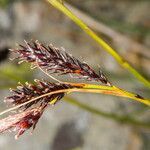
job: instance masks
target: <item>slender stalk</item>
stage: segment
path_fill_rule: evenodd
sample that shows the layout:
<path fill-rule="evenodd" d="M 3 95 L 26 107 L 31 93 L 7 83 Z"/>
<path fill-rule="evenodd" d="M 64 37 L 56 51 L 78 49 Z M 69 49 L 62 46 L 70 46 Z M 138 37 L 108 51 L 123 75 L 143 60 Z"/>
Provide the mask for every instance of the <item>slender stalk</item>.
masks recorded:
<path fill-rule="evenodd" d="M 45 71 L 37 64 L 38 67 L 42 72 L 55 81 L 59 83 L 63 83 L 63 82 L 55 78 L 46 71 Z"/>
<path fill-rule="evenodd" d="M 32 102 L 36 100 L 53 94 L 62 93 L 69 93 L 67 94 L 74 92 L 90 93 L 94 93 L 103 94 L 112 95 L 116 96 L 129 98 L 133 100 L 138 101 L 149 106 L 150 106 L 150 100 L 141 98 L 140 97 L 136 97 L 136 95 L 122 90 L 112 86 L 113 87 L 104 86 L 100 85 L 98 88 L 98 85 L 92 85 L 85 84 L 85 89 L 84 86 L 81 84 L 83 87 L 81 88 L 64 89 L 51 92 L 41 95 L 30 100 L 24 103 L 11 108 L 4 111 L 0 113 L 0 115 L 2 115 L 6 113 L 16 109 L 27 104 Z M 90 89 L 88 88 L 91 87 L 93 86 L 94 87 Z M 97 89 L 93 88 L 95 87 L 97 87 Z"/>
<path fill-rule="evenodd" d="M 141 127 L 145 127 L 150 128 L 150 124 L 149 122 L 145 122 L 137 120 L 135 118 L 127 116 L 120 115 L 112 113 L 108 113 L 92 107 L 86 104 L 80 102 L 74 99 L 69 97 L 65 97 L 65 99 L 64 99 L 66 102 L 79 107 L 80 108 L 89 112 L 97 115 L 100 116 L 114 120 L 119 122 L 122 123 L 128 124 Z"/>
<path fill-rule="evenodd" d="M 101 46 L 110 54 L 112 55 L 119 64 L 130 72 L 139 80 L 146 86 L 150 88 L 150 82 L 146 79 L 135 69 L 121 56 L 110 46 L 99 36 L 94 32 L 82 21 L 77 17 L 68 9 L 62 4 L 59 1 L 55 0 L 46 0 L 56 8 L 62 12 L 66 15 L 72 20 L 81 28 Z"/>

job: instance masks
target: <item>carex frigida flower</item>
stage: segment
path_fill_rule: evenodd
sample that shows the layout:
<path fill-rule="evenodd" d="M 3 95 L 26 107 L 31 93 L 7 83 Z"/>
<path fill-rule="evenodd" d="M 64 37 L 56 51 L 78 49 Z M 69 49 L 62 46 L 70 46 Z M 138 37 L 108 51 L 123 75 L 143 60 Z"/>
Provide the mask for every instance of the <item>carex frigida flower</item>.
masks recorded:
<path fill-rule="evenodd" d="M 75 84 L 71 84 L 64 82 L 52 83 L 48 81 L 40 80 L 35 80 L 35 82 L 31 84 L 27 82 L 24 84 L 19 83 L 16 89 L 11 89 L 11 95 L 5 98 L 5 102 L 10 106 L 14 106 L 16 111 L 14 114 L 14 112 L 9 116 L 5 118 L 0 120 L 0 132 L 4 132 L 4 131 L 12 129 L 17 132 L 15 137 L 17 138 L 21 135 L 28 129 L 32 128 L 34 129 L 37 123 L 44 111 L 50 104 L 54 104 L 64 97 L 67 92 L 63 90 L 82 87 L 82 84 L 77 86 Z M 111 84 L 100 70 L 98 74 L 88 65 L 84 62 L 82 62 L 77 59 L 63 50 L 55 47 L 51 45 L 45 46 L 37 41 L 29 43 L 25 41 L 25 45 L 19 45 L 19 48 L 10 50 L 17 54 L 16 58 L 18 58 L 20 63 L 27 62 L 31 63 L 32 67 L 39 68 L 50 74 L 66 75 L 67 74 L 77 75 L 79 78 L 84 79 L 91 81 L 95 81 L 103 83 L 107 86 L 111 86 Z M 60 92 L 54 92 L 58 90 Z"/>
<path fill-rule="evenodd" d="M 25 41 L 25 45 L 18 45 L 21 46 L 17 49 L 12 49 L 12 51 L 18 54 L 19 61 L 22 62 L 24 61 L 32 63 L 33 66 L 36 67 L 40 67 L 48 71 L 52 74 L 53 73 L 57 73 L 60 75 L 69 74 L 78 75 L 78 77 L 82 79 L 84 78 L 88 80 L 98 81 L 103 83 L 107 85 L 111 85 L 110 83 L 101 70 L 100 70 L 98 74 L 87 64 L 84 62 L 82 62 L 77 59 L 71 55 L 67 53 L 64 49 L 60 49 L 53 46 L 52 44 L 48 46 L 45 46 L 37 41 L 30 43 L 29 43 Z"/>

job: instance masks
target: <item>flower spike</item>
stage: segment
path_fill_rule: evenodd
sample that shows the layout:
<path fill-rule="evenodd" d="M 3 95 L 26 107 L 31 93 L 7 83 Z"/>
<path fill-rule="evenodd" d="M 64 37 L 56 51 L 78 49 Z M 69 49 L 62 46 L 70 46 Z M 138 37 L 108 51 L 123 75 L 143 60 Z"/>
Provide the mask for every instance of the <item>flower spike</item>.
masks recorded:
<path fill-rule="evenodd" d="M 20 63 L 25 62 L 23 61 L 29 62 L 32 64 L 32 68 L 40 67 L 45 70 L 50 72 L 51 74 L 56 73 L 60 75 L 71 74 L 77 75 L 80 78 L 84 78 L 91 81 L 97 81 L 109 86 L 111 86 L 111 84 L 107 79 L 104 74 L 100 70 L 99 74 L 95 73 L 95 72 L 89 65 L 84 62 L 82 62 L 77 59 L 71 55 L 69 54 L 64 50 L 54 47 L 53 45 L 45 46 L 37 41 L 30 43 L 29 43 L 25 41 L 25 46 L 21 45 L 20 46 L 18 49 L 13 49 L 11 50 L 19 55 L 17 58 L 20 60 Z"/>

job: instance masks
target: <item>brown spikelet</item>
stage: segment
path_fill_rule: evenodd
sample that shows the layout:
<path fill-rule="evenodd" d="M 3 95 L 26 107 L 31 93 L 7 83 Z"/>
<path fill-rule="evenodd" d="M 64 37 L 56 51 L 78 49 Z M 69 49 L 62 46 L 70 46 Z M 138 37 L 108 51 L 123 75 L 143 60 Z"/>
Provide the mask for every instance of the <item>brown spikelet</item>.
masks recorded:
<path fill-rule="evenodd" d="M 44 110 L 47 105 L 42 105 L 44 106 L 37 107 L 33 109 L 28 110 L 23 112 L 12 115 L 9 116 L 1 120 L 0 121 L 0 132 L 1 134 L 3 132 L 7 130 L 11 131 L 10 130 L 18 132 L 15 137 L 16 139 L 21 135 L 27 130 L 31 128 L 32 127 L 34 129 L 39 119 L 43 113 Z"/>
<path fill-rule="evenodd" d="M 31 84 L 27 83 L 24 85 L 20 83 L 17 89 L 11 90 L 12 94 L 11 96 L 6 97 L 5 102 L 9 103 L 10 105 L 17 106 L 19 105 L 18 110 L 17 108 L 16 114 L 14 114 L 5 118 L 0 120 L 0 133 L 5 131 L 8 130 L 13 129 L 18 132 L 16 136 L 17 139 L 20 135 L 21 135 L 28 129 L 32 127 L 34 128 L 46 107 L 48 106 L 48 104 L 54 100 L 53 104 L 60 100 L 65 94 L 65 92 L 61 92 L 56 94 L 51 94 L 51 92 L 59 90 L 67 89 L 75 87 L 73 86 L 68 84 L 56 83 L 52 83 L 44 81 L 36 80 L 35 79 L 35 84 Z M 41 98 L 39 97 L 46 94 L 48 95 Z M 29 101 L 35 98 L 37 98 L 37 99 L 31 102 Z M 21 106 L 20 108 L 20 104 L 24 104 Z M 25 103 L 25 102 L 30 102 L 26 104 Z"/>
<path fill-rule="evenodd" d="M 63 82 L 59 83 L 53 83 L 46 81 L 42 80 L 35 80 L 35 83 L 31 84 L 27 83 L 24 85 L 20 83 L 19 84 L 16 89 L 11 90 L 12 95 L 5 98 L 5 102 L 9 104 L 14 107 L 7 110 L 0 114 L 3 114 L 12 110 L 17 110 L 15 113 L 5 118 L 0 120 L 0 133 L 8 130 L 13 129 L 18 132 L 16 138 L 23 134 L 24 132 L 32 127 L 34 129 L 39 119 L 43 113 L 46 107 L 47 108 L 49 103 L 54 104 L 60 100 L 66 93 L 66 89 L 77 88 L 82 88 L 85 84 L 71 84 Z M 99 74 L 98 74 L 87 64 L 85 62 L 81 62 L 77 59 L 63 50 L 56 48 L 51 45 L 47 46 L 47 47 L 37 41 L 31 43 L 25 42 L 25 46 L 20 45 L 19 49 L 13 49 L 12 51 L 18 54 L 18 58 L 20 63 L 25 61 L 31 63 L 32 66 L 39 68 L 44 72 L 45 71 L 51 73 L 55 73 L 59 75 L 68 74 L 78 75 L 79 78 L 83 78 L 87 80 L 93 81 L 97 81 L 105 84 L 111 87 L 111 84 L 104 75 L 100 69 Z"/>
<path fill-rule="evenodd" d="M 17 86 L 17 89 L 11 90 L 12 94 L 12 95 L 5 98 L 5 102 L 6 102 L 15 106 L 26 102 L 32 99 L 33 98 L 40 96 L 44 94 L 49 93 L 53 91 L 64 89 L 72 88 L 72 86 L 68 84 L 54 83 L 47 82 L 45 81 L 35 80 L 35 83 L 37 84 L 31 84 L 27 83 L 24 85 L 20 83 L 19 82 L 19 86 Z M 56 99 L 56 102 L 61 99 L 64 95 L 66 93 L 59 93 L 57 94 L 49 94 L 49 95 L 42 98 L 40 98 L 21 107 L 23 110 L 28 109 L 28 108 L 33 106 L 34 105 L 43 105 L 47 104 L 53 100 Z"/>
<path fill-rule="evenodd" d="M 59 49 L 51 45 L 47 46 L 47 47 L 37 41 L 30 43 L 29 43 L 25 41 L 25 46 L 21 45 L 20 46 L 18 49 L 13 49 L 11 50 L 19 55 L 18 57 L 21 63 L 22 62 L 24 61 L 29 62 L 36 67 L 40 66 L 41 68 L 46 70 L 50 72 L 51 73 L 58 73 L 59 75 L 66 74 L 71 74 L 78 75 L 79 78 L 84 78 L 88 80 L 98 81 L 110 86 L 111 84 L 107 79 L 102 72 L 103 71 L 99 71 L 99 74 L 95 73 L 95 72 L 89 65 L 84 62 L 81 62 L 77 59 L 63 50 L 61 49 Z"/>

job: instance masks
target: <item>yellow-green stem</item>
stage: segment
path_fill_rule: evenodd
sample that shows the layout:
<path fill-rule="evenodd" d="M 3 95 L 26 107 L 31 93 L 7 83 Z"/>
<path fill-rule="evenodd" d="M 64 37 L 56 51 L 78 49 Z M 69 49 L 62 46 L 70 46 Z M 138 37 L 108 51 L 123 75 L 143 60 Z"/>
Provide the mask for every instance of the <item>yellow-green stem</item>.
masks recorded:
<path fill-rule="evenodd" d="M 114 95 L 128 98 L 133 99 L 140 102 L 145 104 L 149 106 L 150 106 L 150 100 L 148 99 L 144 99 L 146 98 L 139 97 L 139 95 L 131 93 L 132 92 L 128 92 L 115 86 L 112 86 L 108 87 L 110 86 L 97 85 L 89 84 L 85 84 L 84 87 L 84 89 L 91 89 L 89 90 L 94 89 L 96 94 L 98 92 L 95 90 L 101 90 L 101 92 L 101 93 L 106 94 Z M 102 90 L 103 90 L 105 91 L 102 92 Z"/>
<path fill-rule="evenodd" d="M 22 104 L 16 106 L 12 108 L 6 110 L 0 113 L 0 116 L 6 113 L 16 109 L 20 107 L 30 103 L 38 99 L 45 97 L 49 95 L 61 93 L 69 93 L 67 94 L 74 92 L 90 93 L 94 93 L 103 94 L 112 95 L 116 96 L 129 98 L 136 101 L 140 102 L 149 106 L 150 106 L 150 101 L 149 99 L 139 98 L 141 97 L 136 97 L 137 95 L 124 91 L 113 86 L 108 88 L 110 89 L 109 90 L 105 88 L 107 87 L 105 86 L 100 85 L 98 89 L 98 86 L 95 90 L 95 88 L 91 88 L 91 89 L 88 87 L 92 86 L 90 87 L 94 86 L 92 87 L 96 86 L 95 87 L 98 85 L 87 85 L 87 86 L 86 88 L 86 83 L 84 88 L 84 86 L 80 88 L 80 87 L 68 89 L 64 89 L 50 92 L 39 96 L 32 99 Z"/>
<path fill-rule="evenodd" d="M 56 8 L 58 9 L 66 15 L 71 19 L 80 27 L 90 36 L 101 46 L 110 54 L 113 56 L 120 65 L 129 71 L 138 79 L 146 86 L 150 88 L 150 82 L 146 79 L 135 69 L 121 56 L 110 46 L 100 37 L 94 32 L 82 21 L 77 17 L 68 9 L 62 4 L 59 1 L 55 0 L 46 0 L 50 3 Z"/>

